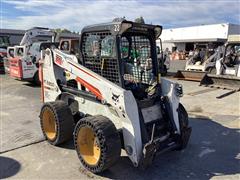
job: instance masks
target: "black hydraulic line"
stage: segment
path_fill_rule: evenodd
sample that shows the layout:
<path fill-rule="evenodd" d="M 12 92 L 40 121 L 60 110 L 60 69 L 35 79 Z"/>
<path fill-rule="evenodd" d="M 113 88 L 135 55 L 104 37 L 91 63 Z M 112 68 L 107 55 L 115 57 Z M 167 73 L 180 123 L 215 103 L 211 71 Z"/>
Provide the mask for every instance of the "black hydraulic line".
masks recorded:
<path fill-rule="evenodd" d="M 90 100 L 97 101 L 97 99 L 95 95 L 91 94 L 88 92 L 83 91 L 69 87 L 68 87 L 65 85 L 61 85 L 61 89 L 65 92 L 67 92 L 72 94 L 78 96 L 86 98 Z"/>

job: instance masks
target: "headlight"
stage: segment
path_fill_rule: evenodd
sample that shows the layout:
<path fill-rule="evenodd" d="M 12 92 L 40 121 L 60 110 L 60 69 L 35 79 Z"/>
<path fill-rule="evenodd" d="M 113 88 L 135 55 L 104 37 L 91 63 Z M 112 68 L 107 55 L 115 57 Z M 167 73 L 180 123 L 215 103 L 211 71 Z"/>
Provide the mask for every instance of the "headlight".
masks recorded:
<path fill-rule="evenodd" d="M 175 87 L 175 92 L 176 96 L 181 97 L 183 96 L 183 89 L 181 84 L 176 84 Z"/>

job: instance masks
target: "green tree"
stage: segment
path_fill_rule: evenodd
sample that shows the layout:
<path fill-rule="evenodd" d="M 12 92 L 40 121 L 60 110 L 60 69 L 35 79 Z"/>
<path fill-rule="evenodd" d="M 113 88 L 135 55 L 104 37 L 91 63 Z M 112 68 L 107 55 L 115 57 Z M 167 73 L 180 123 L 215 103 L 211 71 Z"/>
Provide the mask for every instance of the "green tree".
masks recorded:
<path fill-rule="evenodd" d="M 121 17 L 118 17 L 113 19 L 113 22 L 120 22 L 126 20 L 125 16 Z"/>
<path fill-rule="evenodd" d="M 71 33 L 71 31 L 67 29 L 64 29 L 59 28 L 55 29 L 55 32 L 58 33 Z"/>
<path fill-rule="evenodd" d="M 145 24 L 145 21 L 143 17 L 141 16 L 137 18 L 136 17 L 135 22 Z"/>

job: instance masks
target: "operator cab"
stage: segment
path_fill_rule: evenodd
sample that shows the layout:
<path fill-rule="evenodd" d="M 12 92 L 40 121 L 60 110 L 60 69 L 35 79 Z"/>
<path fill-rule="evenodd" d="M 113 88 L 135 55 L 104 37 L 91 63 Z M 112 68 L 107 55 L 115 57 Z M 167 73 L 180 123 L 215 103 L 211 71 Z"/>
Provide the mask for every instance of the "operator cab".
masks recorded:
<path fill-rule="evenodd" d="M 64 52 L 68 54 L 79 56 L 79 40 L 77 39 L 62 39 L 60 42 L 59 49 Z"/>
<path fill-rule="evenodd" d="M 114 22 L 90 26 L 85 27 L 82 31 L 81 38 L 81 50 L 84 66 L 97 73 L 114 83 L 128 90 L 131 90 L 136 99 L 139 100 L 147 99 L 157 93 L 159 79 L 158 78 L 158 67 L 157 57 L 156 40 L 160 35 L 162 30 L 161 26 L 141 24 L 124 20 L 120 22 Z"/>
<path fill-rule="evenodd" d="M 48 48 L 52 49 L 58 47 L 58 44 L 60 43 L 54 42 L 40 41 L 42 42 L 35 42 L 31 45 L 29 50 L 28 55 L 30 55 L 31 59 L 33 63 L 38 63 L 40 59 L 40 54 L 42 50 L 46 50 Z"/>
<path fill-rule="evenodd" d="M 239 65 L 240 61 L 240 43 L 230 43 L 228 44 L 227 44 L 225 52 L 225 58 L 223 63 L 227 66 L 230 67 L 234 67 Z"/>

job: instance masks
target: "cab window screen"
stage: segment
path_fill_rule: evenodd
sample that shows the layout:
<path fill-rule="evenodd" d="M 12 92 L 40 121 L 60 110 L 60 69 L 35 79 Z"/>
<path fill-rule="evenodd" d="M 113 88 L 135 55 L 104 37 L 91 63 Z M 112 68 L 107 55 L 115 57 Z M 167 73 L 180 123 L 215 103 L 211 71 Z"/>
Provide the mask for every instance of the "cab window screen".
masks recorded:
<path fill-rule="evenodd" d="M 109 35 L 110 36 L 106 36 L 103 40 L 102 38 L 101 45 L 101 56 L 104 57 L 102 56 L 108 57 L 112 57 L 116 56 L 116 54 L 114 50 L 115 46 L 113 45 L 115 45 L 113 37 Z"/>
<path fill-rule="evenodd" d="M 82 38 L 83 39 L 82 44 L 82 52 L 85 66 L 93 71 L 98 74 L 104 77 L 110 81 L 114 83 L 119 84 L 120 83 L 119 72 L 118 61 L 116 57 L 115 39 L 114 36 L 112 36 L 110 32 L 93 32 L 91 33 L 85 33 Z"/>
<path fill-rule="evenodd" d="M 124 35 L 121 40 L 121 51 L 122 58 L 124 65 L 124 80 L 127 81 L 138 83 L 142 83 L 149 84 L 156 79 L 154 79 L 154 78 L 152 62 L 151 51 L 151 44 L 149 39 L 147 36 L 139 35 L 131 35 L 133 36 L 128 36 L 124 37 Z"/>
<path fill-rule="evenodd" d="M 86 37 L 85 44 L 85 49 L 84 47 L 85 55 L 89 57 L 99 56 L 100 52 L 100 36 L 98 35 L 94 35 L 90 34 L 90 35 Z"/>

